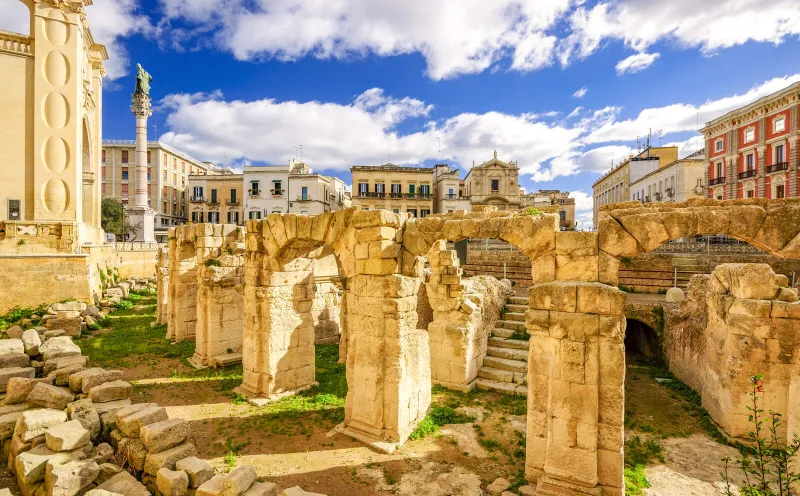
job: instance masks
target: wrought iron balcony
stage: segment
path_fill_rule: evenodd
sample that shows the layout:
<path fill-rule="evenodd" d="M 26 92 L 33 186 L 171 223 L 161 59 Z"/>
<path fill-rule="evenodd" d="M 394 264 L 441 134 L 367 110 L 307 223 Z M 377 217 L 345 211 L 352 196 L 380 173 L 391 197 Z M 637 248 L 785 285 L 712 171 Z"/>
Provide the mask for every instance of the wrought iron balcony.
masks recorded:
<path fill-rule="evenodd" d="M 709 180 L 709 185 L 712 186 L 725 183 L 725 177 L 723 176 L 721 177 L 713 178 Z"/>
<path fill-rule="evenodd" d="M 195 203 L 202 203 L 206 201 L 206 200 L 204 196 L 191 196 L 190 198 L 190 202 Z"/>
<path fill-rule="evenodd" d="M 298 195 L 295 201 L 300 202 L 305 202 L 312 201 L 312 198 L 307 195 L 306 196 L 300 195 Z"/>
<path fill-rule="evenodd" d="M 399 199 L 403 197 L 403 194 L 400 192 L 391 192 L 390 194 L 390 198 Z"/>
<path fill-rule="evenodd" d="M 752 177 L 755 177 L 757 173 L 757 169 L 748 169 L 738 174 L 739 179 L 744 179 Z"/>
<path fill-rule="evenodd" d="M 766 173 L 769 174 L 786 170 L 788 170 L 788 162 L 780 162 L 766 167 Z"/>
<path fill-rule="evenodd" d="M 260 198 L 260 190 L 248 190 L 248 193 L 251 198 Z"/>
<path fill-rule="evenodd" d="M 358 193 L 358 197 L 361 198 L 377 198 L 382 199 L 386 197 L 386 194 L 383 192 L 377 192 L 359 191 Z"/>
<path fill-rule="evenodd" d="M 240 202 L 236 200 L 230 201 L 232 200 L 225 201 L 227 206 L 239 206 L 240 204 Z"/>

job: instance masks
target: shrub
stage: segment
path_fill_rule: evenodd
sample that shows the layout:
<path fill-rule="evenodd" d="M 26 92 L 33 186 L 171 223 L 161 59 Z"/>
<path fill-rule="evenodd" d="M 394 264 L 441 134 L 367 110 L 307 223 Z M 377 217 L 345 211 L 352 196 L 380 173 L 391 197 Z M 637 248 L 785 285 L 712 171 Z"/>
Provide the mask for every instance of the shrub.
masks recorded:
<path fill-rule="evenodd" d="M 128 310 L 132 309 L 134 305 L 132 301 L 126 300 L 121 300 L 113 304 L 115 308 L 124 310 Z"/>
<path fill-rule="evenodd" d="M 204 264 L 206 267 L 217 266 L 217 267 L 221 266 L 221 264 L 219 260 L 209 258 L 211 259 L 207 259 Z"/>

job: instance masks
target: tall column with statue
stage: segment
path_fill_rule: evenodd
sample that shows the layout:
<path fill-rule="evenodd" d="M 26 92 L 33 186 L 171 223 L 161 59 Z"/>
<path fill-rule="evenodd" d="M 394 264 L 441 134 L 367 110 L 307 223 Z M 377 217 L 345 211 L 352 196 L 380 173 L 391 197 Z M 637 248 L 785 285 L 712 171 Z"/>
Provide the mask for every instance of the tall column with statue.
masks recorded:
<path fill-rule="evenodd" d="M 132 97 L 131 111 L 136 116 L 136 139 L 134 189 L 134 205 L 128 208 L 130 223 L 134 236 L 133 240 L 141 242 L 155 242 L 154 232 L 155 212 L 149 205 L 148 200 L 147 149 L 147 119 L 152 113 L 149 93 L 152 77 L 143 69 L 141 65 L 137 63 L 137 74 L 135 91 Z"/>

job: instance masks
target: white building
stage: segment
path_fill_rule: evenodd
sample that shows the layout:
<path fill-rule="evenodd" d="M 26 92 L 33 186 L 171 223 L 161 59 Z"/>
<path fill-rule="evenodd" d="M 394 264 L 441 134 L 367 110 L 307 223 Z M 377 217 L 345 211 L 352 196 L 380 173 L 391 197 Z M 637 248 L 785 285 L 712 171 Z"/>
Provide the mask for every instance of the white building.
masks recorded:
<path fill-rule="evenodd" d="M 693 198 L 703 198 L 704 158 L 704 150 L 700 150 L 683 159 L 678 160 L 650 172 L 632 182 L 629 187 L 631 200 L 637 200 L 645 203 L 654 202 L 681 202 Z"/>
<path fill-rule="evenodd" d="M 315 174 L 307 164 L 293 160 L 288 165 L 248 166 L 244 168 L 245 205 L 245 218 L 250 219 L 259 219 L 271 213 L 294 213 L 311 215 L 348 208 L 351 202 L 344 182 L 335 177 Z"/>
<path fill-rule="evenodd" d="M 436 164 L 434 167 L 434 213 L 444 213 L 453 212 L 457 210 L 471 210 L 471 205 L 469 199 L 462 196 L 463 189 L 460 185 L 460 176 L 459 169 L 452 169 L 448 164 Z"/>

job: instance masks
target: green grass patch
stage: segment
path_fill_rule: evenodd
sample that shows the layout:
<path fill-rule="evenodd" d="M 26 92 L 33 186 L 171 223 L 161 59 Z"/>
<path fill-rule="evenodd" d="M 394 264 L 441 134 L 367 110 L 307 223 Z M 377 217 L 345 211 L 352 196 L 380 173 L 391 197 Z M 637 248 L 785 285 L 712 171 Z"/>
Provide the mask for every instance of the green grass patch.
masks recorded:
<path fill-rule="evenodd" d="M 646 488 L 650 488 L 651 486 L 644 472 L 644 468 L 641 464 L 634 467 L 626 467 L 624 470 L 625 496 L 639 496 L 643 494 L 642 490 Z"/>
<path fill-rule="evenodd" d="M 635 467 L 640 465 L 645 466 L 655 460 L 664 463 L 663 452 L 663 447 L 654 439 L 649 439 L 644 441 L 638 436 L 631 436 L 625 443 L 624 457 L 626 467 Z"/>
<path fill-rule="evenodd" d="M 420 422 L 415 430 L 411 434 L 408 438 L 414 440 L 424 438 L 438 431 L 441 426 L 448 424 L 460 424 L 472 422 L 476 419 L 471 416 L 458 413 L 452 408 L 448 406 L 441 406 L 437 405 L 432 407 L 431 412 Z"/>
<path fill-rule="evenodd" d="M 0 330 L 4 330 L 18 323 L 24 319 L 30 319 L 32 315 L 42 316 L 46 314 L 49 306 L 46 303 L 34 308 L 26 307 L 16 307 L 9 311 L 7 314 L 0 316 Z M 34 324 L 34 325 L 38 324 L 38 319 Z"/>

